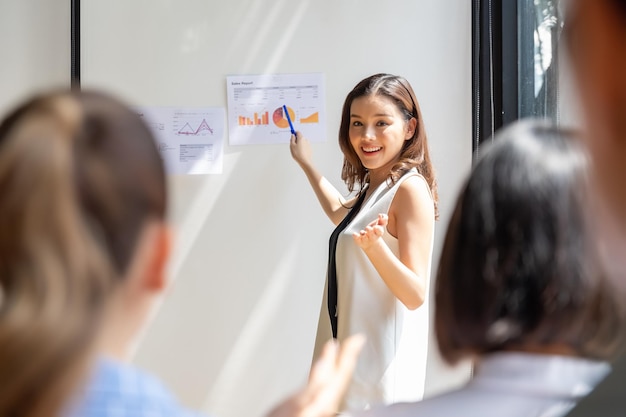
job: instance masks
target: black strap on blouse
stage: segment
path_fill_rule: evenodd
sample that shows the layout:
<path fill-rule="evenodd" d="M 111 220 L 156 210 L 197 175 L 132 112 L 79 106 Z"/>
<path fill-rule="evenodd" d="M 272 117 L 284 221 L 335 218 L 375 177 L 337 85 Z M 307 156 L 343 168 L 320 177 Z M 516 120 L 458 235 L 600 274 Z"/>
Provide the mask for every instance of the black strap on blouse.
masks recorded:
<path fill-rule="evenodd" d="M 329 241 L 329 256 L 327 276 L 328 276 L 328 310 L 332 328 L 333 338 L 337 338 L 337 325 L 338 321 L 337 312 L 337 300 L 338 296 L 337 289 L 336 262 L 336 250 L 338 238 L 341 233 L 354 218 L 359 211 L 362 204 L 365 199 L 365 191 L 364 189 L 355 204 L 344 218 L 331 234 Z"/>

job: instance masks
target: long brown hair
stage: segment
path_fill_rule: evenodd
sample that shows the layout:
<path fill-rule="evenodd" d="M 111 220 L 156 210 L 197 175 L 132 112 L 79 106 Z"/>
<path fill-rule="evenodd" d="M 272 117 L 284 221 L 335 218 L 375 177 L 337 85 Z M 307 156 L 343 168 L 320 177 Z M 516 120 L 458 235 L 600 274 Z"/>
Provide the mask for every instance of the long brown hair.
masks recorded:
<path fill-rule="evenodd" d="M 404 174 L 414 167 L 426 180 L 430 188 L 434 201 L 436 218 L 438 215 L 438 201 L 437 188 L 434 170 L 431 162 L 425 128 L 419 105 L 412 87 L 405 78 L 395 75 L 380 73 L 366 78 L 359 82 L 346 97 L 343 107 L 339 133 L 339 145 L 344 155 L 344 159 L 341 177 L 345 182 L 350 192 L 354 191 L 358 185 L 359 194 L 368 182 L 368 170 L 364 167 L 350 142 L 349 134 L 351 106 L 354 100 L 361 97 L 378 95 L 388 97 L 395 103 L 407 122 L 412 118 L 416 118 L 416 128 L 412 137 L 404 142 L 398 162 L 392 168 L 389 174 L 389 181 L 394 183 Z"/>
<path fill-rule="evenodd" d="M 102 93 L 58 91 L 40 95 L 31 99 L 8 115 L 0 124 L 0 287 L 0 415 L 28 417 L 58 415 L 85 374 L 92 355 L 100 321 L 108 295 L 123 276 L 133 254 L 133 249 L 143 225 L 151 217 L 164 218 L 166 198 L 163 167 L 151 134 L 138 116 L 122 103 Z"/>

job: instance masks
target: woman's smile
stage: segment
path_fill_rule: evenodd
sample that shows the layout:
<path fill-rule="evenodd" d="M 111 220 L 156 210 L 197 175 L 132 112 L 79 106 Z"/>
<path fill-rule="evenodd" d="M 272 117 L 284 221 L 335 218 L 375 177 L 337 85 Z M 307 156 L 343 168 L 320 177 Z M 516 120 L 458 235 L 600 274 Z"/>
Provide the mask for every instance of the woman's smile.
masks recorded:
<path fill-rule="evenodd" d="M 368 154 L 372 154 L 382 150 L 382 147 L 378 146 L 376 147 L 363 147 L 361 148 L 364 153 Z"/>

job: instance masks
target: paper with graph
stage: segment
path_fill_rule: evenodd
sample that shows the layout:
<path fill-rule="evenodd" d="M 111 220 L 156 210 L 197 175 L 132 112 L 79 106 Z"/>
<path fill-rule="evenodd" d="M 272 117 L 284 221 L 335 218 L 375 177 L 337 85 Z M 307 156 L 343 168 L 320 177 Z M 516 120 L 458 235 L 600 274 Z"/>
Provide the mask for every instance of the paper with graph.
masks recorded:
<path fill-rule="evenodd" d="M 289 125 L 282 106 L 285 105 L 293 123 L 295 130 L 300 131 L 311 141 L 325 141 L 326 129 L 324 73 L 307 73 L 305 74 L 285 74 L 239 75 L 227 77 L 227 87 L 229 144 L 236 145 L 280 143 L 287 143 L 291 135 Z"/>
<path fill-rule="evenodd" d="M 136 107 L 136 111 L 144 120 L 156 137 L 158 147 L 169 174 L 222 174 L 225 125 L 225 109 L 214 107 L 193 108 L 173 107 Z"/>

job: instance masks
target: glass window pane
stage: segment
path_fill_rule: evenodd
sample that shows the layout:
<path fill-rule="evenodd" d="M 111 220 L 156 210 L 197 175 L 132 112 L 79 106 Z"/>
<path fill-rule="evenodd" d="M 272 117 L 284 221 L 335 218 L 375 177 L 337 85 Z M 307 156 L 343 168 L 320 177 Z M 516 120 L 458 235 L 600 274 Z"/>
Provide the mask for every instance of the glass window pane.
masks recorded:
<path fill-rule="evenodd" d="M 559 123 L 559 91 L 558 68 L 559 64 L 558 53 L 559 39 L 563 25 L 562 14 L 558 6 L 559 0 L 518 0 L 518 53 L 519 73 L 518 81 L 519 101 L 519 117 L 543 117 L 552 119 L 555 123 Z"/>

